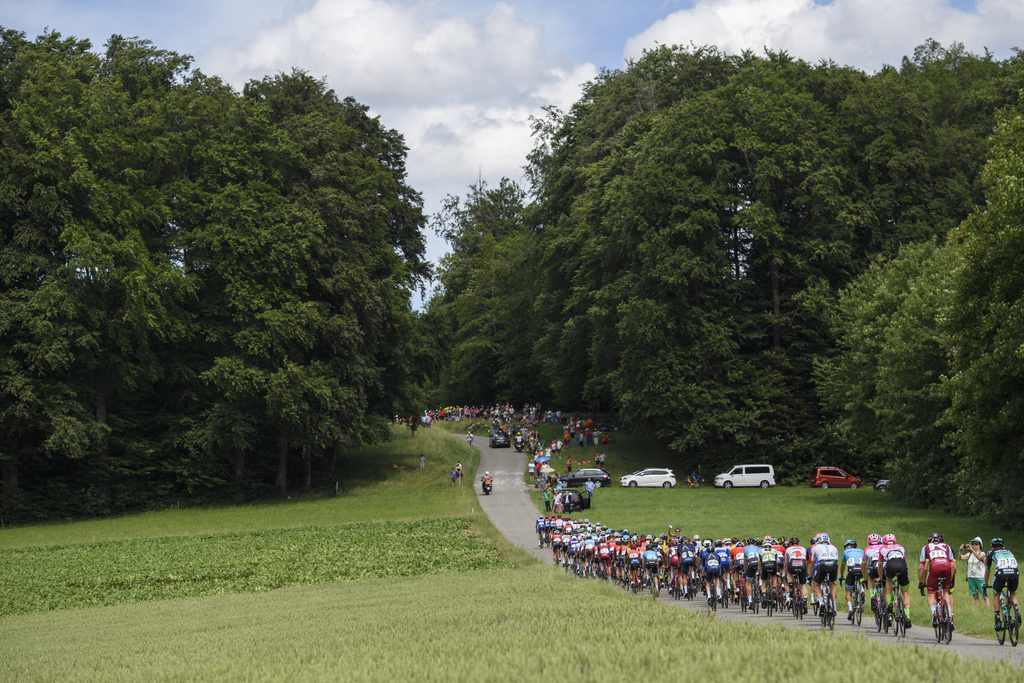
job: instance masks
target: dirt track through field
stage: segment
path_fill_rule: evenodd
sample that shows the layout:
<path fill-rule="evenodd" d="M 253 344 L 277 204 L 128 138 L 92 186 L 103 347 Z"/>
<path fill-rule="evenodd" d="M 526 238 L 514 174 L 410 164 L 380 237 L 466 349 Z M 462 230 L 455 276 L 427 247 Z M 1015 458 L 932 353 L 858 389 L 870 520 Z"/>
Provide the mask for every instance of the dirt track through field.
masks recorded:
<path fill-rule="evenodd" d="M 482 509 L 486 512 L 494 525 L 512 542 L 526 550 L 542 561 L 549 563 L 553 560 L 550 550 L 539 548 L 535 528 L 538 512 L 530 497 L 531 487 L 523 481 L 528 459 L 525 453 L 518 453 L 512 448 L 490 449 L 486 435 L 474 439 L 474 445 L 480 452 L 480 467 L 475 478 L 467 482 L 475 490 Z M 910 629 L 905 639 L 899 641 L 891 635 L 877 633 L 871 611 L 865 611 L 861 627 L 850 626 L 843 609 L 836 619 L 835 633 L 851 633 L 863 635 L 869 640 L 894 645 L 944 649 L 964 656 L 1010 661 L 1019 667 L 1024 666 L 1024 643 L 1013 649 L 1008 642 L 1001 647 L 996 641 L 954 634 L 951 645 L 938 645 L 935 641 L 933 628 L 916 624 Z M 798 622 L 788 613 L 770 617 L 743 613 L 737 606 L 718 610 L 714 618 L 729 620 L 747 620 L 762 625 L 782 623 L 789 627 L 820 631 L 820 621 L 810 613 Z M 684 608 L 706 611 L 707 606 L 703 599 L 675 601 L 663 590 L 660 602 Z M 493 481 L 492 495 L 482 495 L 480 481 L 485 471 L 489 471 Z"/>

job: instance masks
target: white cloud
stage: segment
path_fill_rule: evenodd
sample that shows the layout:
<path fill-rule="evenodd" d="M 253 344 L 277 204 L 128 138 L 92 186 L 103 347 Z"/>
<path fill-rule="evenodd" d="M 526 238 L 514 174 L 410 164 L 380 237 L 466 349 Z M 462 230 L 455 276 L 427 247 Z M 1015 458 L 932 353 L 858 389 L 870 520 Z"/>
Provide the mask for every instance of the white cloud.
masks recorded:
<path fill-rule="evenodd" d="M 988 47 L 999 56 L 1009 56 L 1009 49 L 1019 44 L 1024 26 L 1024 4 L 1018 0 L 977 0 L 975 12 L 967 12 L 952 6 L 948 0 L 836 0 L 829 4 L 819 4 L 811 0 L 698 0 L 693 7 L 673 13 L 627 41 L 624 53 L 627 58 L 639 58 L 644 50 L 659 44 L 713 44 L 733 55 L 747 48 L 761 53 L 764 48 L 788 51 L 792 56 L 811 61 L 827 59 L 873 72 L 886 63 L 896 65 L 918 45 L 932 37 L 946 46 L 955 41 L 962 42 L 968 50 L 979 53 Z"/>

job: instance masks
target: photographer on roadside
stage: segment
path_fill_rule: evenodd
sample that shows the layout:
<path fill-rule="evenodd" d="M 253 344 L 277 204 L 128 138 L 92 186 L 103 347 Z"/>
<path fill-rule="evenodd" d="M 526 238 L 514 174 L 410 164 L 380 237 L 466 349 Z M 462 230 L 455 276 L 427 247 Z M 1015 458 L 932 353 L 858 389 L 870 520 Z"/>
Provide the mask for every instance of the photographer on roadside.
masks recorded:
<path fill-rule="evenodd" d="M 969 544 L 961 544 L 960 549 L 960 560 L 967 560 L 968 566 L 968 572 L 967 579 L 969 592 L 973 599 L 976 606 L 980 604 L 982 598 L 986 607 L 991 609 L 991 603 L 984 582 L 986 553 L 981 551 L 983 540 L 979 537 L 975 537 Z"/>

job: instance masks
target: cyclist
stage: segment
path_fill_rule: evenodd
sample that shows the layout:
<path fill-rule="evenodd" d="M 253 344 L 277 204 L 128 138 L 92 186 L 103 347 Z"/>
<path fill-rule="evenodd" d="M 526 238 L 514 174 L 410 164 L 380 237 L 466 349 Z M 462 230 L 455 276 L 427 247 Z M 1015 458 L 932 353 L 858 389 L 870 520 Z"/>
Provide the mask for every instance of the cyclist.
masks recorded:
<path fill-rule="evenodd" d="M 695 578 L 696 556 L 694 544 L 688 539 L 684 537 L 682 542 L 679 546 L 680 569 L 683 588 L 689 590 Z"/>
<path fill-rule="evenodd" d="M 719 556 L 720 564 L 720 589 L 718 597 L 722 598 L 724 591 L 732 589 L 729 580 L 731 573 L 731 556 L 730 549 L 726 547 L 727 539 L 715 541 L 714 553 Z"/>
<path fill-rule="evenodd" d="M 542 549 L 545 538 L 544 538 L 547 520 L 547 517 L 540 517 L 537 521 L 536 525 L 538 536 L 538 547 Z"/>
<path fill-rule="evenodd" d="M 879 577 L 878 569 L 880 553 L 882 546 L 881 536 L 876 533 L 868 534 L 867 541 L 867 546 L 864 551 L 864 555 L 862 559 L 862 576 L 866 577 L 867 588 L 871 593 L 871 608 L 873 612 L 877 612 L 879 608 L 878 599 L 879 586 L 877 584 Z"/>
<path fill-rule="evenodd" d="M 743 580 L 744 566 L 744 542 L 734 537 L 730 551 L 730 564 L 732 569 L 731 576 L 732 585 L 734 590 L 734 598 L 738 601 L 741 581 Z"/>
<path fill-rule="evenodd" d="M 893 588 L 894 582 L 903 595 L 905 614 L 895 616 L 903 619 L 907 630 L 912 626 L 909 616 L 910 603 L 909 588 L 909 575 L 906 560 L 906 551 L 904 547 L 896 542 L 896 537 L 892 534 L 887 534 L 882 538 L 883 546 L 880 553 L 881 570 L 878 575 L 885 580 L 885 602 L 891 605 L 893 598 Z"/>
<path fill-rule="evenodd" d="M 746 585 L 746 590 L 748 607 L 752 608 L 753 604 L 753 582 L 759 571 L 759 563 L 761 550 L 751 537 L 748 541 L 744 548 L 743 560 L 744 568 L 744 577 Z"/>
<path fill-rule="evenodd" d="M 939 579 L 945 579 L 944 602 L 949 606 L 950 623 L 953 627 L 953 590 L 955 582 L 956 564 L 955 556 L 949 545 L 945 543 L 941 534 L 934 533 L 929 536 L 927 544 L 922 548 L 918 570 L 919 590 L 923 590 L 927 585 L 927 599 L 931 610 L 933 627 L 937 625 L 937 601 L 936 594 Z"/>
<path fill-rule="evenodd" d="M 986 558 L 985 584 L 989 583 L 993 568 L 995 566 L 995 577 L 990 581 L 994 592 L 993 603 L 995 615 L 995 630 L 999 631 L 1002 627 L 1000 620 L 1000 602 L 998 595 L 1005 588 L 1009 590 L 1011 603 L 1019 605 L 1016 593 L 1019 581 L 1019 571 L 1017 561 L 1013 553 L 1005 549 L 1003 539 L 994 537 L 991 541 L 991 549 Z M 1020 619 L 1018 615 L 1017 620 L 1020 626 Z"/>
<path fill-rule="evenodd" d="M 758 556 L 758 571 L 762 593 L 762 608 L 766 608 L 768 600 L 768 593 L 775 580 L 777 572 L 777 552 L 772 548 L 771 537 L 765 537 L 762 543 L 760 552 Z"/>
<path fill-rule="evenodd" d="M 650 584 L 654 585 L 657 590 L 660 590 L 660 569 L 661 559 L 660 546 L 649 539 L 644 550 L 643 554 L 646 576 Z"/>
<path fill-rule="evenodd" d="M 845 592 L 848 608 L 848 619 L 851 623 L 854 619 L 853 606 L 853 594 L 859 587 L 858 585 L 862 579 L 862 569 L 864 550 L 857 548 L 857 540 L 851 539 L 844 542 L 844 551 L 842 557 L 842 568 L 845 579 Z"/>
<path fill-rule="evenodd" d="M 815 596 L 819 602 L 822 602 L 822 585 L 827 581 L 832 596 L 835 597 L 835 582 L 837 578 L 839 569 L 839 553 L 837 548 L 831 544 L 829 534 L 822 533 L 817 536 L 817 541 L 810 550 L 810 563 L 812 568 L 811 577 L 811 583 Z M 828 607 L 822 603 L 821 610 Z"/>
<path fill-rule="evenodd" d="M 711 549 L 703 556 L 702 561 L 704 572 L 704 576 L 707 583 L 709 604 L 715 600 L 720 600 L 722 595 L 721 586 L 722 567 L 721 562 L 721 555 L 714 551 L 718 549 Z M 716 545 L 721 546 L 721 541 L 718 541 Z"/>
<path fill-rule="evenodd" d="M 807 551 L 799 542 L 798 537 L 792 537 L 789 541 L 789 545 L 784 556 L 786 571 L 786 576 L 788 583 L 795 584 L 796 590 L 800 591 L 803 598 L 803 612 L 807 613 Z"/>
<path fill-rule="evenodd" d="M 642 559 L 640 551 L 637 546 L 636 537 L 632 537 L 627 551 L 627 555 L 629 571 L 629 579 L 632 584 L 639 584 L 639 574 L 642 564 Z"/>

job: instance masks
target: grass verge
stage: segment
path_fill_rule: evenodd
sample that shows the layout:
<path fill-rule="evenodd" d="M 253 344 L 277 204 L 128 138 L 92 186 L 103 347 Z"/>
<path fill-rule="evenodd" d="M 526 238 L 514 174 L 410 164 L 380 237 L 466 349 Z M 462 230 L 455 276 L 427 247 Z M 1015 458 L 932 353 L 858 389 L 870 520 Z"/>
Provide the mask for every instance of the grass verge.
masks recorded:
<path fill-rule="evenodd" d="M 1020 679 L 1020 671 L 1005 662 L 971 666 L 954 654 L 922 648 L 893 648 L 850 637 L 723 622 L 602 587 L 571 580 L 543 568 L 516 572 L 487 571 L 389 581 L 375 580 L 286 589 L 265 594 L 230 595 L 147 604 L 20 616 L 4 619 L 5 657 L 0 660 L 0 679 L 49 681 L 170 680 L 218 681 L 223 680 L 497 681 L 614 680 L 677 681 L 695 671 L 719 671 L 723 665 L 760 661 L 770 652 L 771 663 L 755 677 L 789 681 L 821 674 L 822 662 L 852 680 L 876 679 L 880 671 L 893 680 L 935 680 L 977 683 Z M 582 638 L 587 644 L 550 651 L 538 647 L 538 636 L 547 633 Z"/>

